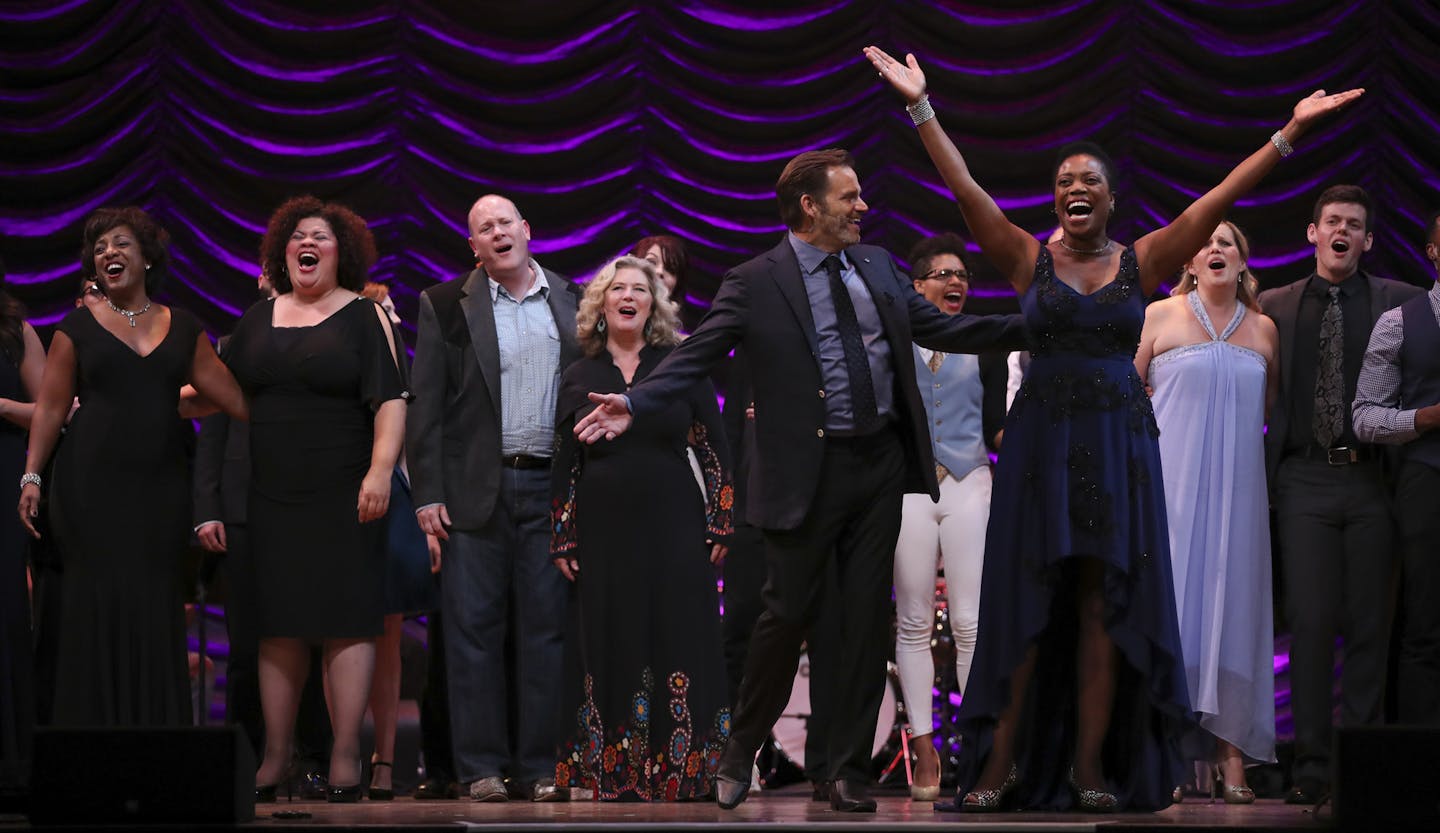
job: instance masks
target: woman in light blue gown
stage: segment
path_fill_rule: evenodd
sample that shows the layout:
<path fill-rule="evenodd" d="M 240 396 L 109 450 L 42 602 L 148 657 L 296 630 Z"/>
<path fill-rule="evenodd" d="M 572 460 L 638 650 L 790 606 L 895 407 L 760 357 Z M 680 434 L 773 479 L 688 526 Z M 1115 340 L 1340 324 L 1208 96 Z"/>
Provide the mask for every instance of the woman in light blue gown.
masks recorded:
<path fill-rule="evenodd" d="M 1248 244 L 1238 228 L 1226 220 L 1185 267 L 1172 297 L 1149 306 L 1136 359 L 1137 370 L 1153 391 L 1167 509 L 1172 567 L 1184 665 L 1192 706 L 1198 714 L 1200 730 L 1182 744 L 1188 757 L 1217 764 L 1224 781 L 1223 797 L 1227 803 L 1250 803 L 1254 797 L 1243 776 L 1245 763 L 1274 762 L 1273 652 L 1270 548 L 1263 446 L 1264 413 L 1278 381 L 1278 338 L 1275 324 L 1258 310 L 1255 277 L 1247 270 Z"/>

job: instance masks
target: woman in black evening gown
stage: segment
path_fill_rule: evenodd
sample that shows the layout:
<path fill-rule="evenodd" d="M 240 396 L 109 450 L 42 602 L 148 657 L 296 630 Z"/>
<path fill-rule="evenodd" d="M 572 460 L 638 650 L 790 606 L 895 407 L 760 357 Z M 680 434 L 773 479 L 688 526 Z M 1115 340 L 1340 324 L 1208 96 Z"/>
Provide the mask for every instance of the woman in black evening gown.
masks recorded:
<path fill-rule="evenodd" d="M 97 210 L 85 223 L 81 274 L 95 279 L 106 300 L 71 310 L 59 324 L 51 344 L 32 422 L 25 479 L 19 506 L 21 521 L 34 536 L 39 507 L 39 473 L 55 450 L 48 519 L 65 572 L 52 721 L 59 726 L 151 726 L 188 724 L 192 720 L 181 587 L 181 563 L 191 531 L 185 430 L 180 393 L 186 383 L 239 419 L 246 417 L 244 399 L 196 320 L 185 311 L 153 303 L 151 297 L 167 269 L 166 234 L 143 210 L 131 208 Z M 61 427 L 77 393 L 83 405 L 70 420 L 64 443 L 55 451 Z"/>
<path fill-rule="evenodd" d="M 27 768 L 36 713 L 33 638 L 26 578 L 26 539 L 19 518 L 6 513 L 0 516 L 0 794 L 19 789 L 28 778 Z M 44 349 L 33 328 L 23 320 L 22 306 L 5 291 L 4 266 L 0 261 L 0 491 L 0 506 L 19 499 L 19 480 L 24 469 L 26 437 L 33 416 L 34 398 L 38 395 L 45 357 Z"/>
<path fill-rule="evenodd" d="M 587 355 L 564 371 L 558 402 L 552 549 L 557 567 L 576 584 L 566 645 L 561 742 L 556 771 L 557 786 L 590 789 L 601 800 L 674 800 L 707 797 L 730 728 L 714 566 L 724 558 L 734 493 L 719 461 L 724 457 L 722 429 L 714 392 L 708 381 L 697 384 L 688 396 L 609 443 L 581 446 L 573 434 L 574 423 L 592 408 L 588 391 L 622 392 L 651 372 L 677 341 L 678 316 L 651 263 L 626 256 L 605 267 L 587 287 L 577 315 L 578 335 Z M 697 453 L 706 482 L 703 495 L 686 457 L 687 436 Z"/>
<path fill-rule="evenodd" d="M 346 207 L 304 196 L 286 202 L 272 215 L 261 248 L 263 265 L 279 294 L 248 309 L 228 342 L 225 357 L 250 400 L 252 469 L 248 513 L 255 562 L 261 699 L 266 729 L 265 753 L 256 775 L 257 800 L 274 800 L 274 786 L 288 775 L 297 707 L 309 667 L 310 643 L 322 645 L 326 696 L 333 732 L 328 799 L 353 802 L 361 796 L 359 733 L 372 682 L 376 638 L 383 632 L 383 524 L 390 495 L 392 471 L 401 448 L 405 410 L 404 395 L 389 320 L 374 302 L 359 295 L 376 251 L 365 222 Z"/>

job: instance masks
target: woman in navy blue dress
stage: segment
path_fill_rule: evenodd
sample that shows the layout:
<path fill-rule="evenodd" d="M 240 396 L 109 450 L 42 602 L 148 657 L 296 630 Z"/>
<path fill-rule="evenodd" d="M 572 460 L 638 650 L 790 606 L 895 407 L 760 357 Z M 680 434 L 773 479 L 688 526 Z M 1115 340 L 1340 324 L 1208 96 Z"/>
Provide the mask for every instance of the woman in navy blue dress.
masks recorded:
<path fill-rule="evenodd" d="M 977 648 L 961 716 L 963 739 L 957 806 L 962 810 L 990 811 L 1010 802 L 1024 808 L 1104 811 L 1164 808 L 1182 777 L 1178 742 L 1182 729 L 1193 721 L 1180 654 L 1156 427 L 1148 397 L 1133 365 L 1147 298 L 1206 240 L 1230 205 L 1265 176 L 1313 121 L 1360 96 L 1359 89 L 1327 97 L 1320 91 L 1297 104 L 1290 122 L 1175 221 L 1126 247 L 1109 238 L 1106 225 L 1114 208 L 1113 165 L 1101 149 L 1085 143 L 1061 149 L 1054 173 L 1053 201 L 1062 234 L 1047 246 L 1011 223 L 971 175 L 962 156 L 935 120 L 922 72 L 912 55 L 903 64 L 873 46 L 865 52 L 882 77 L 904 96 L 921 138 L 983 251 L 1016 288 L 1032 341 L 1032 364 L 1008 417 L 996 474 L 982 583 Z"/>

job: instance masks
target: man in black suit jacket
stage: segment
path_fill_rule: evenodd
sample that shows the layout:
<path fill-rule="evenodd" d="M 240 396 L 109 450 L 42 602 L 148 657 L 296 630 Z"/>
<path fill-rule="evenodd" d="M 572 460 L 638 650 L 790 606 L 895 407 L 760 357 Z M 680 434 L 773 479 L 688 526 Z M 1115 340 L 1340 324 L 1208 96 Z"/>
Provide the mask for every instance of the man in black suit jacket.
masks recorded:
<path fill-rule="evenodd" d="M 612 437 L 661 409 L 739 344 L 749 364 L 755 407 L 755 453 L 748 481 L 747 520 L 764 531 L 768 574 L 762 614 L 753 633 L 729 743 L 720 764 L 716 794 L 721 807 L 731 808 L 744 800 L 754 754 L 785 705 L 797 665 L 799 649 L 820 608 L 825 572 L 834 560 L 842 620 L 839 633 L 814 633 L 814 638 L 839 640 L 829 751 L 832 808 L 845 811 L 874 811 L 869 795 L 871 743 L 885 680 L 892 564 L 903 492 L 938 494 L 925 414 L 916 386 L 911 342 L 954 353 L 1024 343 L 1020 319 L 944 315 L 920 296 L 884 249 L 859 244 L 859 221 L 867 210 L 849 153 L 834 149 L 804 153 L 789 161 L 776 186 L 781 215 L 791 232 L 773 249 L 728 273 L 705 320 L 653 373 L 626 395 L 591 396 L 601 405 L 576 427 L 586 442 Z"/>
<path fill-rule="evenodd" d="M 1372 246 L 1370 197 L 1358 186 L 1341 185 L 1328 188 L 1318 198 L 1306 236 L 1315 247 L 1316 267 L 1310 276 L 1259 295 L 1262 310 L 1275 321 L 1280 337 L 1280 393 L 1269 418 L 1266 439 L 1267 471 L 1274 501 L 1287 616 L 1293 639 L 1290 656 L 1291 700 L 1296 739 L 1289 803 L 1314 805 L 1329 789 L 1334 644 L 1337 634 L 1345 638 L 1340 719 L 1345 726 L 1376 724 L 1382 721 L 1391 596 L 1393 527 L 1382 451 L 1355 438 L 1350 410 L 1365 349 L 1377 318 L 1423 290 L 1360 271 L 1360 256 Z M 1321 426 L 1327 411 L 1318 388 L 1324 375 L 1322 341 L 1328 307 L 1338 307 L 1341 387 L 1327 400 L 1341 403 L 1337 429 Z"/>
<path fill-rule="evenodd" d="M 468 216 L 469 238 L 478 266 L 468 276 L 429 288 L 421 294 L 411 388 L 416 397 L 407 416 L 407 453 L 419 526 L 442 541 L 441 592 L 455 770 L 474 801 L 506 801 L 506 775 L 513 791 L 536 802 L 561 799 L 553 781 L 567 583 L 550 559 L 550 473 L 558 383 L 562 369 L 581 355 L 576 340 L 577 296 L 570 281 L 537 265 L 529 251 L 530 230 L 511 200 L 489 194 L 476 201 Z M 514 643 L 515 669 L 505 663 L 507 634 Z M 516 714 L 509 715 L 506 701 L 516 703 Z"/>

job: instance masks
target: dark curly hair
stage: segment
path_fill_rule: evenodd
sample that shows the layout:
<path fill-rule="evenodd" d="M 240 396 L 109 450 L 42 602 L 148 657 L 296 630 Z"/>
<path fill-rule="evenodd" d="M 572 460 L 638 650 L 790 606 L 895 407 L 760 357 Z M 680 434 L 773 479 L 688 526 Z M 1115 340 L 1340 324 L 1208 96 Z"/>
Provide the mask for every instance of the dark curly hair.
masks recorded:
<path fill-rule="evenodd" d="M 278 294 L 287 294 L 293 290 L 288 272 L 285 253 L 289 239 L 302 220 L 316 216 L 326 221 L 334 233 L 339 254 L 337 281 L 340 287 L 359 293 L 363 290 L 371 267 L 378 257 L 373 237 L 364 219 L 343 204 L 323 202 L 314 196 L 307 195 L 288 199 L 271 216 L 260 246 L 260 256 L 263 272 L 269 276 Z"/>
<path fill-rule="evenodd" d="M 943 233 L 922 239 L 910 250 L 909 257 L 911 265 L 911 280 L 920 280 L 931 271 L 931 263 L 938 255 L 951 254 L 958 258 L 968 273 L 971 270 L 965 240 L 954 232 L 943 232 Z"/>
<path fill-rule="evenodd" d="M 146 270 L 144 282 L 147 295 L 152 296 L 159 290 L 168 274 L 169 256 L 169 235 L 146 211 L 135 206 L 101 208 L 90 215 L 84 226 L 82 246 L 80 253 L 80 270 L 82 280 L 96 280 L 103 290 L 103 283 L 98 281 L 95 269 L 94 248 L 100 237 L 120 226 L 128 226 L 138 241 L 142 254 L 150 268 Z"/>

